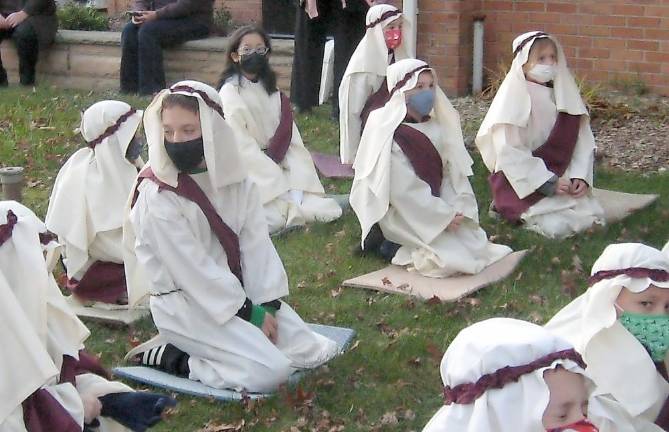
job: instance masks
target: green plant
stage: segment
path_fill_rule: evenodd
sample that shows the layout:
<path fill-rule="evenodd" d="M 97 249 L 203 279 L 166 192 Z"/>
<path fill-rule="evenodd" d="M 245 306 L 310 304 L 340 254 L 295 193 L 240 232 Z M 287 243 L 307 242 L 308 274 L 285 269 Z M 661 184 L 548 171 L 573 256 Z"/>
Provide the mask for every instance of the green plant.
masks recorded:
<path fill-rule="evenodd" d="M 109 19 L 105 14 L 92 8 L 80 5 L 72 2 L 68 2 L 62 7 L 58 11 L 59 26 L 61 29 L 72 30 L 103 31 L 109 29 Z"/>
<path fill-rule="evenodd" d="M 232 15 L 229 9 L 225 6 L 221 6 L 221 7 L 215 10 L 213 18 L 214 29 L 215 33 L 222 35 L 227 35 L 230 30 L 232 26 Z"/>
<path fill-rule="evenodd" d="M 609 101 L 603 94 L 603 87 L 598 83 L 593 83 L 587 80 L 587 77 L 577 78 L 577 83 L 582 99 L 588 110 L 592 119 L 603 119 L 605 120 L 617 118 L 617 119 L 628 118 L 633 112 L 630 107 L 624 104 Z"/>
<path fill-rule="evenodd" d="M 479 96 L 484 99 L 491 99 L 494 97 L 505 78 L 509 70 L 509 66 L 511 62 L 507 57 L 501 57 L 494 68 L 490 68 L 484 67 L 487 85 L 483 90 Z"/>
<path fill-rule="evenodd" d="M 649 88 L 646 82 L 637 75 L 630 76 L 629 75 L 625 76 L 617 76 L 611 80 L 611 86 L 616 89 L 626 94 L 640 96 L 649 93 Z"/>

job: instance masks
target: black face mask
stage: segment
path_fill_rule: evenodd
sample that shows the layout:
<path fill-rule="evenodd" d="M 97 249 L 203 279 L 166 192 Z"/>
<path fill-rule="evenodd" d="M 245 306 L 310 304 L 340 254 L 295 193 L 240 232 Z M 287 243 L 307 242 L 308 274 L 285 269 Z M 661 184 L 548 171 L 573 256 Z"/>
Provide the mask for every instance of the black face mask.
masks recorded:
<path fill-rule="evenodd" d="M 136 136 L 134 136 L 130 142 L 127 148 L 126 155 L 125 154 L 126 159 L 132 163 L 139 157 L 141 153 L 144 146 L 144 142 L 143 139 Z"/>
<path fill-rule="evenodd" d="M 190 172 L 197 168 L 204 158 L 203 138 L 201 137 L 193 140 L 181 142 L 172 142 L 164 141 L 165 149 L 168 155 L 178 170 L 182 172 Z"/>
<path fill-rule="evenodd" d="M 255 75 L 260 74 L 264 71 L 269 67 L 268 62 L 266 55 L 262 55 L 258 53 L 253 53 L 248 55 L 242 55 L 240 61 L 240 65 L 243 71 Z"/>

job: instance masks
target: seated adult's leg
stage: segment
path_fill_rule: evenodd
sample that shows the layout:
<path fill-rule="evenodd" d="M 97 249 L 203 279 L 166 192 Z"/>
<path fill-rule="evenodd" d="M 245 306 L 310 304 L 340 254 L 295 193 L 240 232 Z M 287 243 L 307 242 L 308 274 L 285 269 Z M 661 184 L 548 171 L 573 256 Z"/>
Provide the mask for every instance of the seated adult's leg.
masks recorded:
<path fill-rule="evenodd" d="M 123 28 L 121 40 L 121 46 L 122 52 L 120 72 L 120 88 L 121 92 L 130 93 L 135 93 L 139 91 L 138 76 L 138 36 L 139 26 L 130 22 Z"/>
<path fill-rule="evenodd" d="M 39 55 L 39 42 L 37 33 L 31 22 L 25 21 L 15 28 L 12 37 L 16 45 L 19 61 L 19 67 L 20 83 L 23 85 L 33 85 L 35 82 L 35 70 Z"/>
<path fill-rule="evenodd" d="M 3 66 L 2 60 L 0 55 L 0 87 L 4 87 L 8 85 L 8 81 L 6 72 Z M 0 41 L 1 43 L 3 39 L 7 39 L 11 37 L 11 31 L 4 30 L 0 30 Z"/>
<path fill-rule="evenodd" d="M 187 41 L 206 37 L 210 31 L 207 26 L 189 18 L 160 20 L 150 22 L 140 26 L 138 34 L 139 74 L 139 93 L 144 94 L 152 94 L 166 87 L 162 52 L 163 48 L 180 44 Z"/>

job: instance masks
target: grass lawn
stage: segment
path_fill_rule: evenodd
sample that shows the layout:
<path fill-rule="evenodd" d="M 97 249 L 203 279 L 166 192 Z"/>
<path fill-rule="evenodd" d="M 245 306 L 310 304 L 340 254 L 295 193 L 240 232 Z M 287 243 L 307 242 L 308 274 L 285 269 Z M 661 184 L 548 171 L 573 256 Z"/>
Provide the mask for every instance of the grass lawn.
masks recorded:
<path fill-rule="evenodd" d="M 596 186 L 630 192 L 659 193 L 661 197 L 656 204 L 621 223 L 591 231 L 565 241 L 552 241 L 493 220 L 486 215 L 490 198 L 486 183 L 486 170 L 475 153 L 475 175 L 472 180 L 481 211 L 481 223 L 490 236 L 516 250 L 531 249 L 516 273 L 506 280 L 456 303 L 442 304 L 362 290 L 340 289 L 341 280 L 380 268 L 385 264 L 374 258 L 353 256 L 351 252 L 359 240 L 359 228 L 355 216 L 350 212 L 334 223 L 313 225 L 275 240 L 290 279 L 291 294 L 288 300 L 307 321 L 355 328 L 359 334 L 353 349 L 304 379 L 299 388 L 281 390 L 276 397 L 257 403 L 225 404 L 178 395 L 180 405 L 156 431 L 384 431 L 419 431 L 442 403 L 439 365 L 443 352 L 459 330 L 473 322 L 495 316 L 515 317 L 541 323 L 585 289 L 585 279 L 594 260 L 609 242 L 638 241 L 661 247 L 669 238 L 669 174 L 622 173 L 597 169 Z M 79 123 L 79 112 L 95 101 L 120 97 L 112 93 L 82 93 L 41 89 L 34 92 L 12 88 L 0 91 L 0 166 L 20 165 L 27 168 L 28 180 L 25 203 L 44 216 L 51 187 L 59 166 L 83 141 L 72 131 Z M 153 333 L 152 322 L 148 319 L 131 329 L 107 327 L 89 323 L 92 335 L 87 344 L 89 351 L 101 354 L 107 366 L 118 365 L 134 337 L 144 340 Z M 297 118 L 307 147 L 334 154 L 338 152 L 337 126 L 327 119 L 328 109 L 323 108 Z M 351 181 L 325 181 L 326 187 L 331 192 L 347 193 Z M 123 98 L 138 108 L 147 106 L 149 99 Z M 481 119 L 462 118 L 468 125 Z"/>

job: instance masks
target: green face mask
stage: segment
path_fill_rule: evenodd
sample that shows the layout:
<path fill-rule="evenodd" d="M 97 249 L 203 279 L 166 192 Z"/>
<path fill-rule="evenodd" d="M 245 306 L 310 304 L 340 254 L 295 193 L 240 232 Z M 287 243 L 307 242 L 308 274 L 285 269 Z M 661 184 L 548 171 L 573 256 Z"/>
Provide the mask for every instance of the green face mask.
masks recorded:
<path fill-rule="evenodd" d="M 645 347 L 650 351 L 651 358 L 656 362 L 663 361 L 669 348 L 669 315 L 649 315 L 627 312 L 623 312 L 619 319 L 620 323 Z"/>

